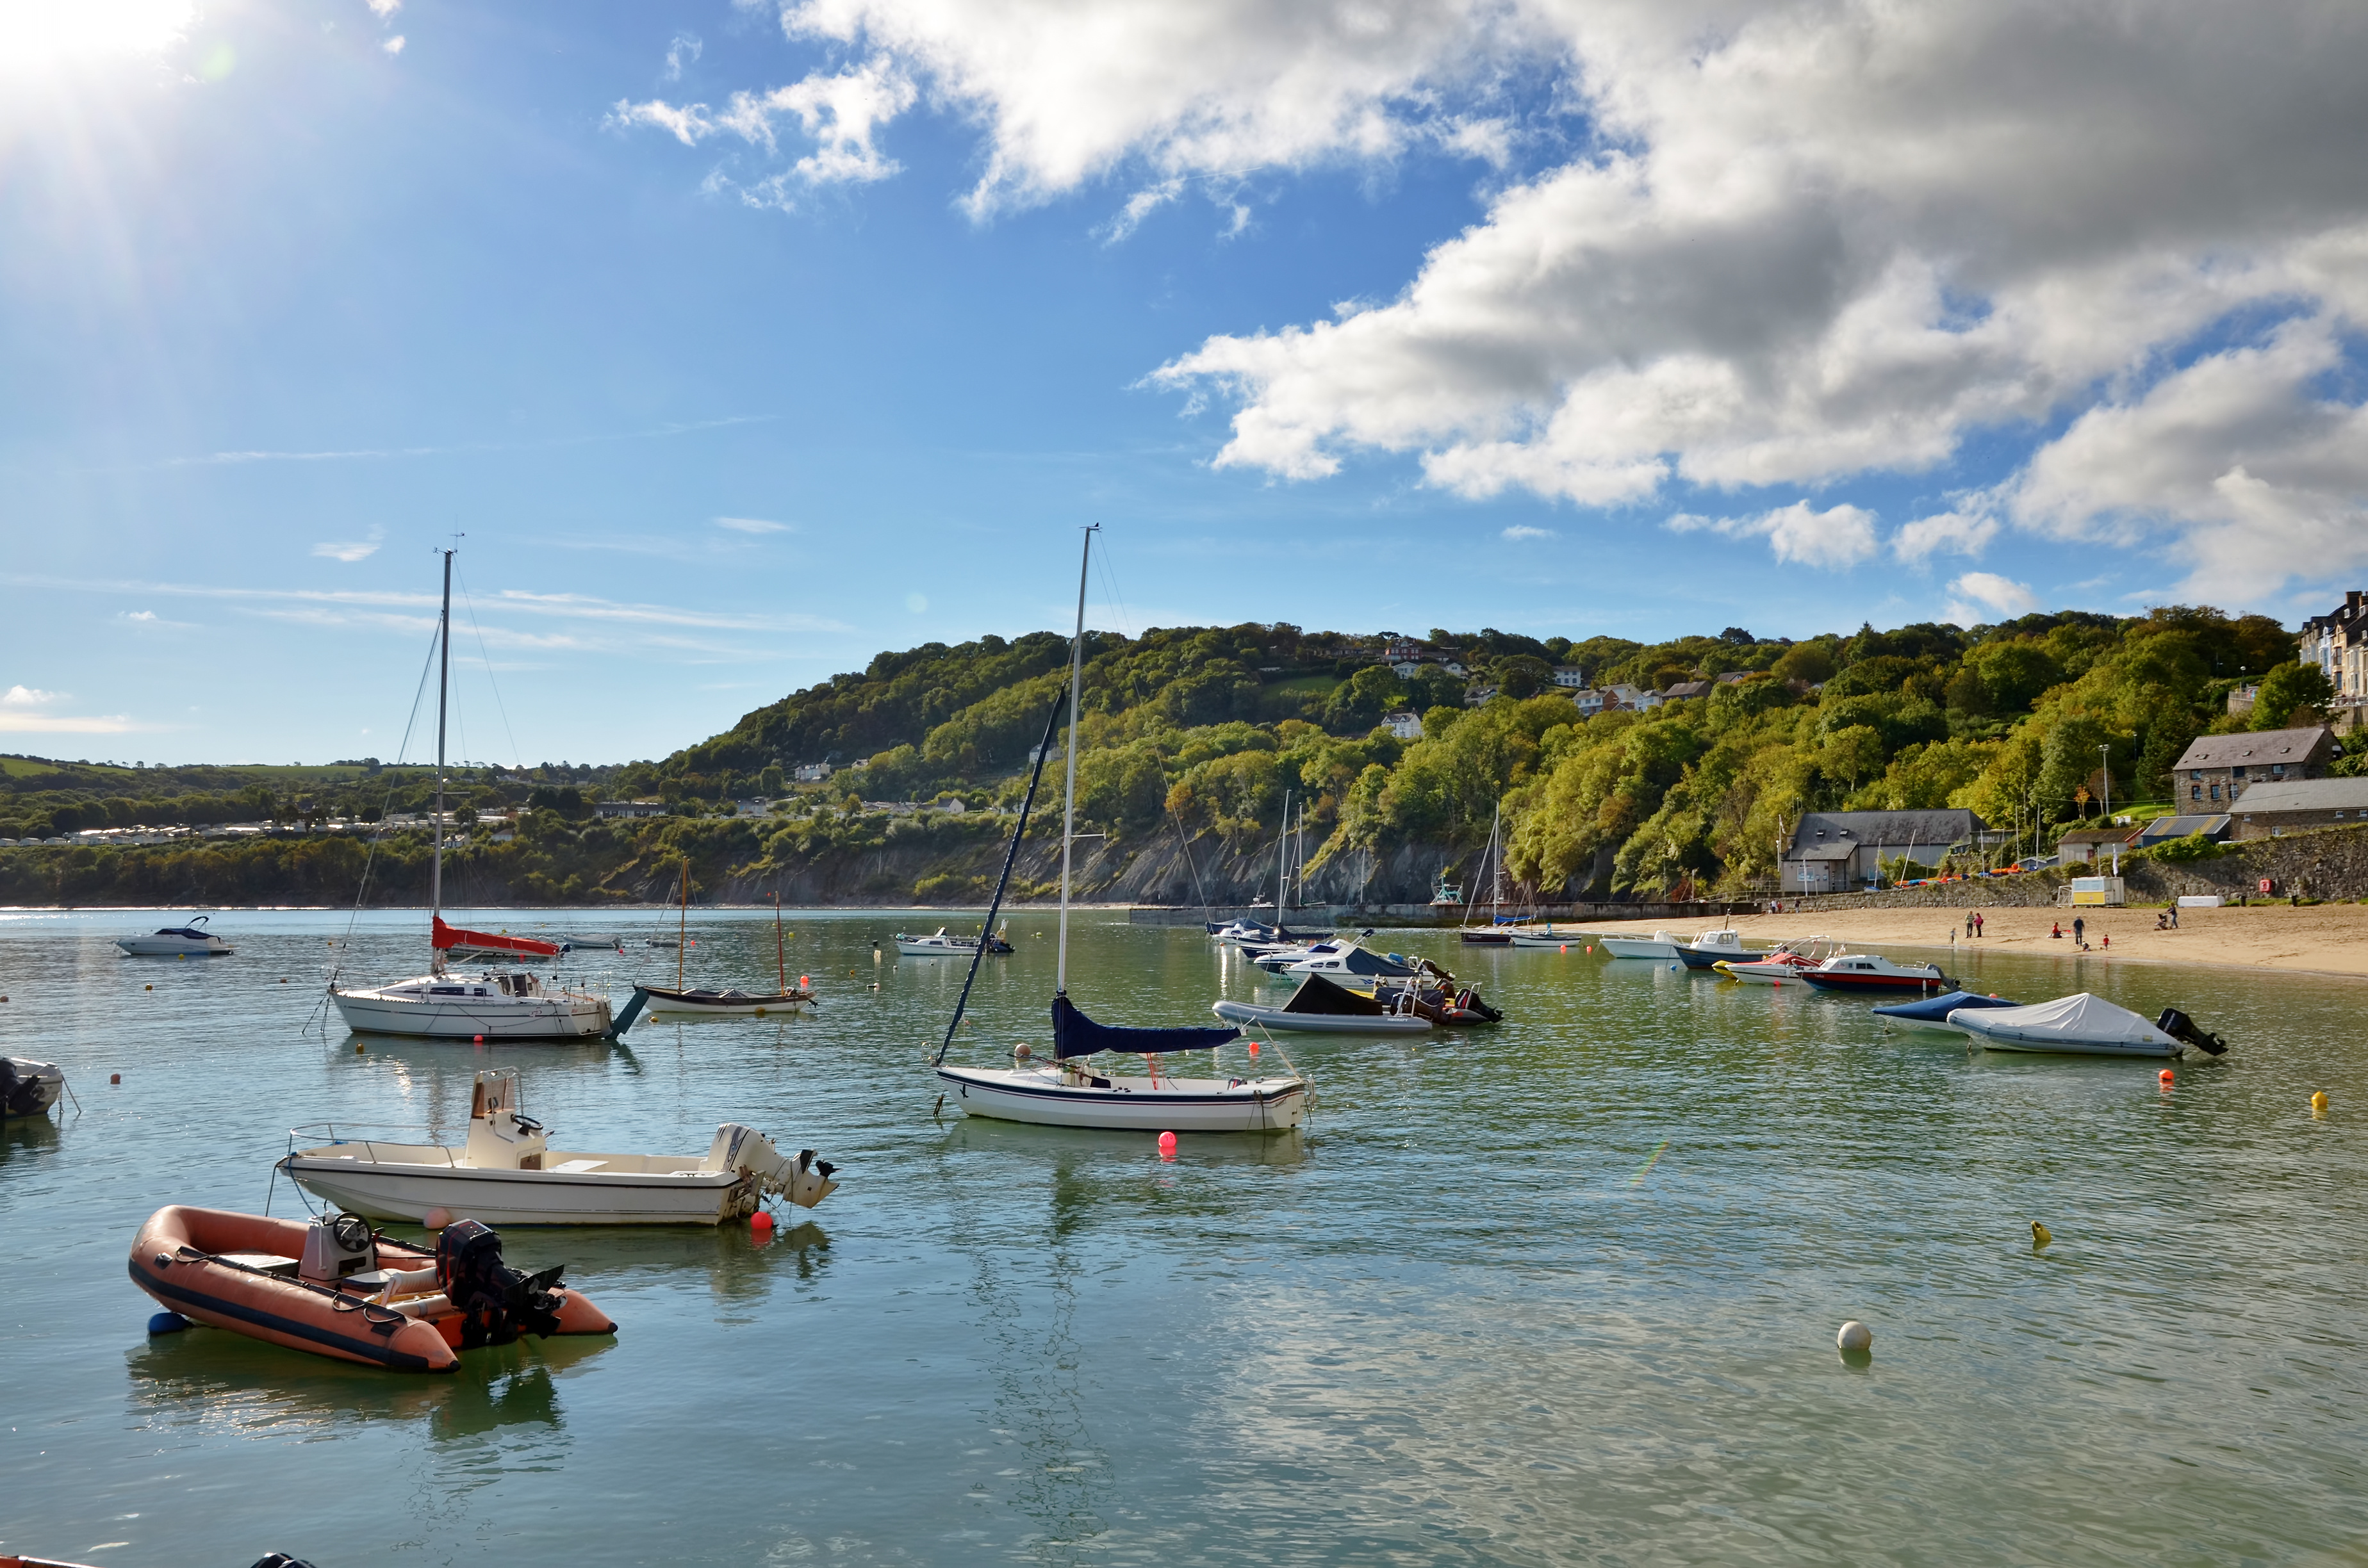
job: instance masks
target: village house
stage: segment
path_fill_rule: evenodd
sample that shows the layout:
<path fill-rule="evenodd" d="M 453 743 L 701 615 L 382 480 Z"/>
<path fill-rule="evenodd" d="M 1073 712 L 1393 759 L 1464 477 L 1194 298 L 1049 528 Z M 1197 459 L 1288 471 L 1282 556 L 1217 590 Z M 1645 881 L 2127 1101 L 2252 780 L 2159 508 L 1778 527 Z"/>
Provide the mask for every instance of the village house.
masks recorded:
<path fill-rule="evenodd" d="M 2235 827 L 2231 836 L 2237 840 L 2266 838 L 2311 828 L 2368 824 L 2368 778 L 2330 778 L 2256 784 L 2247 790 L 2234 812 Z"/>
<path fill-rule="evenodd" d="M 1385 715 L 1382 723 L 1400 741 L 1413 741 L 1423 737 L 1423 727 L 1420 716 L 1410 711 L 1402 711 Z"/>
<path fill-rule="evenodd" d="M 1713 688 L 1713 683 L 1706 680 L 1696 680 L 1674 684 L 1659 694 L 1663 701 L 1673 701 L 1707 697 Z"/>
<path fill-rule="evenodd" d="M 1780 892 L 1789 893 L 1832 892 L 1873 886 L 1881 877 L 1880 862 L 1905 858 L 1924 869 L 1939 866 L 1952 847 L 1974 843 L 1985 825 L 1975 813 L 1964 809 L 1804 812 L 1780 863 Z"/>
<path fill-rule="evenodd" d="M 2233 803 L 2255 784 L 2321 778 L 2339 751 L 2335 734 L 2325 726 L 2203 736 L 2189 746 L 2173 768 L 2174 797 L 2191 809 Z"/>
<path fill-rule="evenodd" d="M 669 814 L 669 809 L 664 801 L 651 800 L 603 801 L 594 805 L 595 816 L 603 820 L 653 818 Z"/>
<path fill-rule="evenodd" d="M 1559 687 L 1578 689 L 1586 687 L 1586 676 L 1581 669 L 1572 666 L 1557 666 L 1554 672 L 1554 684 Z"/>
<path fill-rule="evenodd" d="M 2333 707 L 2345 711 L 2347 732 L 2358 722 L 2361 709 L 2368 706 L 2368 591 L 2348 591 L 2344 604 L 2327 614 L 2306 619 L 2298 639 L 2299 657 L 2302 663 L 2317 665 L 2326 675 L 2335 693 Z"/>
<path fill-rule="evenodd" d="M 825 781 L 832 775 L 832 766 L 828 761 L 799 765 L 791 769 L 791 778 L 793 782 L 803 783 Z"/>

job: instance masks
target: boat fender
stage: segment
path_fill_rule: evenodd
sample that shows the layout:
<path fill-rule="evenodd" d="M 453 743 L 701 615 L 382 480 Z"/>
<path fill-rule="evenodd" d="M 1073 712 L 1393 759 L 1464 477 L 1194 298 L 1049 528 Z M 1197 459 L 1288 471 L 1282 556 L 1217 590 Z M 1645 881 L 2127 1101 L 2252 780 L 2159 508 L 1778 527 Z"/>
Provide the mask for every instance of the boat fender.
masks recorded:
<path fill-rule="evenodd" d="M 152 1314 L 147 1321 L 147 1333 L 151 1335 L 160 1335 L 182 1332 L 190 1326 L 190 1321 L 176 1312 L 165 1311 Z"/>

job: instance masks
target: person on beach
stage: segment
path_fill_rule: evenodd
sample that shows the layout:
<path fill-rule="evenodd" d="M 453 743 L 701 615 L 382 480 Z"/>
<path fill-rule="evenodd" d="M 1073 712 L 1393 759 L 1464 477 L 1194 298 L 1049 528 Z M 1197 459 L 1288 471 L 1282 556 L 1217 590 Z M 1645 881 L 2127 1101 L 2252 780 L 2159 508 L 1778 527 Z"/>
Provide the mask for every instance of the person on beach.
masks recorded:
<path fill-rule="evenodd" d="M 2073 925 L 2073 938 L 2078 948 L 2086 950 L 2087 946 L 2085 938 L 2085 917 L 2076 915 Z"/>
<path fill-rule="evenodd" d="M 2179 928 L 2179 905 L 2174 902 L 2168 909 L 2169 922 L 2169 928 L 2175 930 Z"/>
<path fill-rule="evenodd" d="M 2051 939 L 2060 939 L 2063 935 L 2060 921 L 2054 923 L 2051 932 Z"/>
<path fill-rule="evenodd" d="M 1964 933 L 1969 941 L 1975 934 L 1975 915 L 1969 911 L 1965 917 L 1964 926 Z"/>
<path fill-rule="evenodd" d="M 1985 935 L 1986 918 L 1981 913 L 1977 912 L 1974 915 L 1975 925 L 1975 936 L 1979 937 Z"/>

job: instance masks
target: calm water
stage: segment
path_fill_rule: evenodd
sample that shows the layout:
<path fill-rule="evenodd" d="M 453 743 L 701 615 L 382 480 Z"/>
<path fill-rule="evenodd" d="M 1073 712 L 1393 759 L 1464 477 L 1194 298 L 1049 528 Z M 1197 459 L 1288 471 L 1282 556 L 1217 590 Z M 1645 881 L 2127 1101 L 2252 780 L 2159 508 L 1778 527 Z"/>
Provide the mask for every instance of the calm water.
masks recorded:
<path fill-rule="evenodd" d="M 1940 1036 L 1881 1033 L 1861 1005 L 1554 952 L 1462 953 L 1433 934 L 1395 937 L 1480 981 L 1509 1022 L 1427 1042 L 1306 1040 L 1289 1048 L 1319 1093 L 1303 1139 L 1191 1139 L 1165 1165 L 1149 1139 L 939 1119 L 919 1052 L 944 1024 L 961 966 L 870 958 L 890 917 L 796 915 L 788 962 L 823 989 L 814 1017 L 635 1028 L 622 1046 L 475 1048 L 372 1041 L 307 1025 L 342 914 L 220 914 L 240 952 L 213 961 L 124 960 L 110 938 L 159 919 L 101 914 L 0 916 L 0 1051 L 61 1062 L 84 1108 L 57 1129 L 12 1127 L 1 1147 L 1 1546 L 113 1564 L 241 1565 L 275 1548 L 323 1563 L 1263 1562 L 2352 1562 L 2368 1533 L 2367 1069 L 2358 983 L 2020 959 L 1966 965 L 1984 988 L 2034 1000 L 2085 987 L 2146 1012 L 2177 1002 L 2236 1045 L 2162 1092 L 2152 1064 L 1974 1057 Z M 475 1068 L 520 1066 L 528 1108 L 570 1147 L 696 1152 L 728 1117 L 843 1164 L 845 1187 L 804 1224 L 756 1249 L 746 1233 L 515 1231 L 512 1263 L 556 1262 L 624 1326 L 615 1342 L 552 1341 L 483 1352 L 443 1380 L 347 1368 L 204 1329 L 152 1341 L 123 1258 L 138 1223 L 167 1201 L 257 1210 L 290 1125 L 324 1119 L 433 1125 L 457 1142 Z M 1106 1019 L 1190 1022 L 1217 994 L 1281 993 L 1187 929 L 1131 928 L 1088 916 L 1073 949 L 1074 993 Z M 973 1059 L 1046 1035 L 1052 919 L 1029 915 L 979 984 Z M 770 922 L 723 913 L 694 920 L 693 980 L 750 983 L 772 975 Z M 417 915 L 369 916 L 347 961 L 364 977 L 416 973 L 425 947 Z M 1845 1367 L 1832 1335 L 1852 1315 L 1876 1328 L 1873 1363 Z M 673 957 L 646 952 L 618 968 L 672 978 Z M 652 928 L 595 914 L 549 927 Z"/>

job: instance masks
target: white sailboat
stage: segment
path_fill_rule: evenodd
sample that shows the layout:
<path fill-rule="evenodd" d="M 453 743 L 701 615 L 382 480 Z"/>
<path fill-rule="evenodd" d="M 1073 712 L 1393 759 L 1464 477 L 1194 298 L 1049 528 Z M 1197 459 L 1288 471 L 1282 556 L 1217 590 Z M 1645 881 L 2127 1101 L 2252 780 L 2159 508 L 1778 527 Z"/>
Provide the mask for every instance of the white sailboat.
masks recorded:
<path fill-rule="evenodd" d="M 348 1028 L 357 1032 L 447 1040 L 556 1040 L 599 1038 L 618 1031 L 607 996 L 544 980 L 529 970 L 486 971 L 471 976 L 449 973 L 445 956 L 449 951 L 492 952 L 524 958 L 557 957 L 558 944 L 464 930 L 446 925 L 441 911 L 451 565 L 453 551 L 445 550 L 438 636 L 438 752 L 431 889 L 431 966 L 429 973 L 373 987 L 343 989 L 333 977 L 328 992 Z"/>
<path fill-rule="evenodd" d="M 1025 1043 L 1014 1048 L 1010 1067 L 977 1068 L 945 1062 L 969 990 L 968 982 L 932 1066 L 946 1096 L 970 1115 L 1046 1125 L 1138 1131 L 1271 1132 L 1296 1128 L 1306 1116 L 1306 1084 L 1295 1072 L 1260 1077 L 1175 1077 L 1163 1062 L 1167 1055 L 1214 1051 L 1242 1037 L 1236 1028 L 1131 1028 L 1098 1023 L 1075 1006 L 1066 992 L 1066 944 L 1070 895 L 1083 622 L 1093 528 L 1087 528 L 1068 688 L 1069 738 L 1066 754 L 1056 993 L 1052 1005 L 1052 1048 L 1048 1061 Z M 1008 878 L 1059 713 L 1057 705 L 1051 716 L 988 917 L 990 928 Z M 1142 1059 L 1140 1074 L 1124 1075 L 1092 1071 L 1088 1060 L 1105 1051 Z M 975 977 L 979 955 L 973 953 L 970 977 Z"/>

